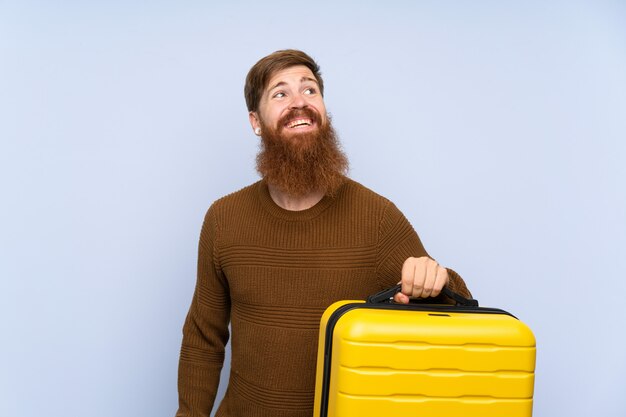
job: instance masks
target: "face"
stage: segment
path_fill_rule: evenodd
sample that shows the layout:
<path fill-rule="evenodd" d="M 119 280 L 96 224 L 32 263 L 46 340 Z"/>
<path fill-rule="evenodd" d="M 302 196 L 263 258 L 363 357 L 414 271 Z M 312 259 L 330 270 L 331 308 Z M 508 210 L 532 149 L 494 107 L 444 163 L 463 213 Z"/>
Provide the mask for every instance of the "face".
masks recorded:
<path fill-rule="evenodd" d="M 302 134 L 316 132 L 322 124 L 326 123 L 326 109 L 316 79 L 310 70 L 305 66 L 293 66 L 280 71 L 272 76 L 261 98 L 257 112 L 250 112 L 249 117 L 253 130 L 266 126 L 274 130 L 281 135 L 290 137 Z"/>

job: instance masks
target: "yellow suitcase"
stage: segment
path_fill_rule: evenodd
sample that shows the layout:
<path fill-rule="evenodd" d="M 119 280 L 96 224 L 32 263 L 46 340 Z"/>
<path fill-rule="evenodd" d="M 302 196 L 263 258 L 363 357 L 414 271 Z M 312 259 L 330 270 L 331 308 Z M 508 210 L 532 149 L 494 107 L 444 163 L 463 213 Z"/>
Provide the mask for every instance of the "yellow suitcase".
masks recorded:
<path fill-rule="evenodd" d="M 532 415 L 535 360 L 535 339 L 530 329 L 512 315 L 500 309 L 478 307 L 476 300 L 468 300 L 444 288 L 446 295 L 457 300 L 457 305 L 413 304 L 403 305 L 394 303 L 389 299 L 401 288 L 397 286 L 370 297 L 367 301 L 340 301 L 330 306 L 322 316 L 318 351 L 314 417 L 404 417 L 408 416 L 431 417 L 528 417 Z"/>

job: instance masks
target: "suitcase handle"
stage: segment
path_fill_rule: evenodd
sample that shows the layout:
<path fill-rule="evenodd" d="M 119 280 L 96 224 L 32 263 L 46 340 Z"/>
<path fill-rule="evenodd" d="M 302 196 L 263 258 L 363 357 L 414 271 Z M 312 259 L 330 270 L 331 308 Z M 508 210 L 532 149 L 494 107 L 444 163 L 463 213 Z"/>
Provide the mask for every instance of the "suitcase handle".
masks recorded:
<path fill-rule="evenodd" d="M 459 294 L 451 290 L 446 286 L 444 286 L 441 291 L 444 295 L 454 300 L 457 306 L 463 306 L 478 307 L 479 304 L 477 300 L 469 298 L 466 298 Z M 392 287 L 370 296 L 367 300 L 368 303 L 380 303 L 388 301 L 397 293 L 401 291 L 401 283 Z"/>

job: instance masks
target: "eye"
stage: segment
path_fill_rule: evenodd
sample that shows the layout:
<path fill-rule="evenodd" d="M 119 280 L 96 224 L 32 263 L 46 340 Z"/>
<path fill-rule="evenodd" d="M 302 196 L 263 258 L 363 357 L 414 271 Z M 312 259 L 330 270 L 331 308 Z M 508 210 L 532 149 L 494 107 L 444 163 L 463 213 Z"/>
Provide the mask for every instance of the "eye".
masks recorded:
<path fill-rule="evenodd" d="M 309 95 L 315 94 L 316 93 L 316 89 L 312 87 L 310 87 L 304 90 L 304 94 Z"/>
<path fill-rule="evenodd" d="M 278 92 L 273 95 L 273 98 L 281 98 L 285 97 L 285 93 L 283 92 Z"/>

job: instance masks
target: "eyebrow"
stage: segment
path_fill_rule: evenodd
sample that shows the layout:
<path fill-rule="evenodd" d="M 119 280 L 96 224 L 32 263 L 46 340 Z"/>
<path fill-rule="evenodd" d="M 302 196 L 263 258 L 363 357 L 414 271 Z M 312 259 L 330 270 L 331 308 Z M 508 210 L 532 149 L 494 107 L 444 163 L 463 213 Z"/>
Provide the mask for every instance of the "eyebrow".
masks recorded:
<path fill-rule="evenodd" d="M 301 84 L 302 83 L 308 81 L 315 82 L 313 83 L 318 84 L 317 79 L 305 76 L 300 79 Z M 281 81 L 279 82 L 267 90 L 268 92 L 271 91 L 276 88 L 279 87 L 283 86 L 287 84 L 285 81 Z"/>

